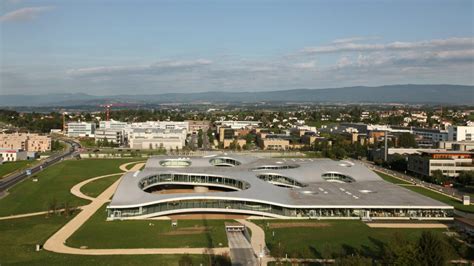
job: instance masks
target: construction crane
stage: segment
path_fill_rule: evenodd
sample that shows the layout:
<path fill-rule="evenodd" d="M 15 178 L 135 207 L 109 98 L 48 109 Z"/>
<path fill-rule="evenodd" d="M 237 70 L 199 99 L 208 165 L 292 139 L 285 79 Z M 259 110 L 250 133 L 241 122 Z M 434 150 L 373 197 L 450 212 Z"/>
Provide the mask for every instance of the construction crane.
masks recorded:
<path fill-rule="evenodd" d="M 110 121 L 110 110 L 113 105 L 111 104 L 103 104 L 105 105 L 100 105 L 100 107 L 105 107 L 106 115 L 106 121 Z"/>

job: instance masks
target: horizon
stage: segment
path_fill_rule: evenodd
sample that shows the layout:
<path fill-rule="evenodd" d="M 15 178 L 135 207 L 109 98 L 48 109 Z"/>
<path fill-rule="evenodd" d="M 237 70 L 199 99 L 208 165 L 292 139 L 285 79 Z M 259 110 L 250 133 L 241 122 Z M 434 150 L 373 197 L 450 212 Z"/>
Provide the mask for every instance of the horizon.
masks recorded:
<path fill-rule="evenodd" d="M 151 94 L 149 93 L 125 94 L 127 93 L 119 94 L 96 94 L 78 91 L 79 92 L 56 92 L 40 94 L 0 94 L 0 95 L 7 96 L 36 96 L 59 95 L 78 95 L 78 94 L 91 96 L 98 97 L 119 96 L 138 95 L 136 96 L 153 95 L 176 94 L 193 94 L 218 93 L 253 93 L 276 92 L 280 92 L 300 90 L 332 90 L 352 88 L 356 89 L 359 88 L 377 88 L 381 87 L 402 86 L 449 86 L 470 87 L 474 87 L 474 85 L 458 84 L 418 84 L 409 83 L 405 84 L 389 84 L 377 86 L 366 86 L 362 85 L 356 86 L 332 87 L 328 88 L 305 88 L 283 89 L 270 90 L 254 91 L 225 91 L 211 90 L 207 91 L 187 92 L 164 92 Z"/>
<path fill-rule="evenodd" d="M 0 25 L 2 33 L 0 56 L 0 95 L 22 94 L 83 93 L 92 95 L 153 94 L 220 91 L 224 92 L 273 91 L 305 88 L 316 89 L 361 86 L 382 86 L 388 84 L 461 84 L 470 86 L 474 84 L 474 31 L 472 21 L 473 2 L 464 0 L 446 1 L 262 1 L 217 2 L 213 1 L 137 1 L 111 1 L 6 0 L 1 2 Z"/>

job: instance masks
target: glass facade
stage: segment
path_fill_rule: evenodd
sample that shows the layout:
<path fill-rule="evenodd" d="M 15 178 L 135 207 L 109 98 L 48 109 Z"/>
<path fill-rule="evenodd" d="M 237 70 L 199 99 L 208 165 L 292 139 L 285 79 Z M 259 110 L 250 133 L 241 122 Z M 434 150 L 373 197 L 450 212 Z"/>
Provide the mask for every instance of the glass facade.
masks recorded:
<path fill-rule="evenodd" d="M 277 174 L 261 174 L 256 176 L 258 178 L 265 181 L 279 186 L 290 187 L 297 187 L 299 188 L 307 186 L 307 185 L 297 181 L 291 178 L 287 177 Z"/>
<path fill-rule="evenodd" d="M 108 215 L 109 219 L 118 219 L 137 216 L 147 215 L 160 216 L 160 213 L 176 210 L 184 210 L 181 212 L 192 212 L 192 209 L 217 209 L 224 211 L 237 212 L 258 212 L 264 215 L 272 216 L 273 215 L 284 216 L 290 218 L 343 218 L 396 218 L 419 219 L 436 219 L 449 218 L 453 217 L 453 209 L 421 209 L 413 208 L 414 209 L 381 208 L 289 208 L 263 203 L 241 200 L 243 201 L 216 199 L 202 199 L 200 200 L 186 200 L 166 202 L 135 208 L 108 208 Z"/>
<path fill-rule="evenodd" d="M 216 166 L 231 166 L 229 167 L 237 166 L 241 164 L 240 162 L 234 159 L 225 157 L 216 157 L 218 158 L 214 158 L 209 161 L 210 164 Z"/>
<path fill-rule="evenodd" d="M 197 185 L 201 185 L 205 184 L 210 185 L 222 186 L 234 188 L 236 190 L 242 190 L 250 188 L 250 184 L 244 181 L 218 176 L 213 175 L 185 174 L 163 173 L 165 174 L 158 174 L 149 176 L 144 178 L 139 181 L 139 187 L 143 190 L 165 183 L 188 183 L 191 185 L 195 184 Z"/>
<path fill-rule="evenodd" d="M 333 180 L 337 181 L 341 181 L 346 183 L 350 183 L 355 182 L 355 179 L 349 176 L 343 174 L 331 172 L 329 173 L 322 174 L 322 178 L 327 181 L 333 181 Z"/>

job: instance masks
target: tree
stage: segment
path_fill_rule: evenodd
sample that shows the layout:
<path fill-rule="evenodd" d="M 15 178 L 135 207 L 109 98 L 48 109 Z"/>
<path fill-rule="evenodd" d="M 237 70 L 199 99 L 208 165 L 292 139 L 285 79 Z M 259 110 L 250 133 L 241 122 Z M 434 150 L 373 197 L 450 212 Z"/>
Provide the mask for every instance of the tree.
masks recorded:
<path fill-rule="evenodd" d="M 439 184 L 441 184 L 445 182 L 447 178 L 444 176 L 442 171 L 438 169 L 439 170 L 436 170 L 432 171 L 431 176 L 431 182 Z"/>
<path fill-rule="evenodd" d="M 474 171 L 462 171 L 459 175 L 457 179 L 459 183 L 463 185 L 463 186 L 474 185 Z"/>
<path fill-rule="evenodd" d="M 416 247 L 414 242 L 411 242 L 405 237 L 401 234 L 395 233 L 391 239 L 388 243 L 384 248 L 383 252 L 384 264 L 396 266 L 413 265 L 417 265 Z"/>
<path fill-rule="evenodd" d="M 417 258 L 419 265 L 425 266 L 438 266 L 447 265 L 448 257 L 447 246 L 445 242 L 437 235 L 430 231 L 423 231 L 418 242 Z"/>
<path fill-rule="evenodd" d="M 399 139 L 399 146 L 405 148 L 415 148 L 418 146 L 414 135 L 410 133 L 405 133 L 407 132 L 400 134 Z"/>
<path fill-rule="evenodd" d="M 361 266 L 372 265 L 372 260 L 369 258 L 364 257 L 357 255 L 353 256 L 349 256 L 337 259 L 335 265 L 338 266 Z"/>

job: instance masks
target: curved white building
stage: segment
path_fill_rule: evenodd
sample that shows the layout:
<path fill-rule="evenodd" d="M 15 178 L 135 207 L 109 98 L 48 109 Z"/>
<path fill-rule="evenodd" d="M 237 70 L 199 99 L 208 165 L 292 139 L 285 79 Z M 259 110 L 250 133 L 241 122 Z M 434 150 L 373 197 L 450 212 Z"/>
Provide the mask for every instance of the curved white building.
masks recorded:
<path fill-rule="evenodd" d="M 108 208 L 108 219 L 140 219 L 182 213 L 210 212 L 215 213 L 236 213 L 279 218 L 353 219 L 416 219 L 451 220 L 453 215 L 453 207 L 387 182 L 363 165 L 352 161 L 336 161 L 328 159 L 304 159 L 260 158 L 251 156 L 231 155 L 222 155 L 186 158 L 170 157 L 156 157 L 149 159 L 143 171 L 125 174 Z"/>

